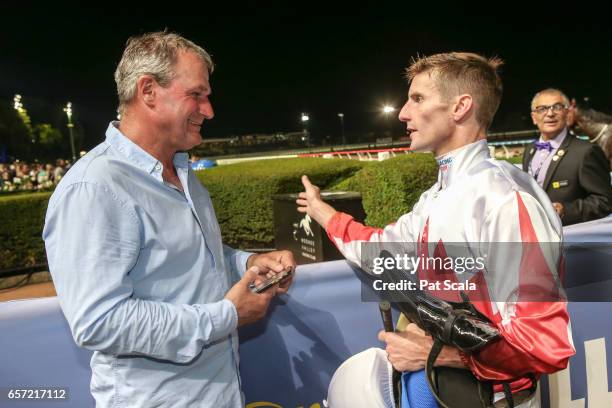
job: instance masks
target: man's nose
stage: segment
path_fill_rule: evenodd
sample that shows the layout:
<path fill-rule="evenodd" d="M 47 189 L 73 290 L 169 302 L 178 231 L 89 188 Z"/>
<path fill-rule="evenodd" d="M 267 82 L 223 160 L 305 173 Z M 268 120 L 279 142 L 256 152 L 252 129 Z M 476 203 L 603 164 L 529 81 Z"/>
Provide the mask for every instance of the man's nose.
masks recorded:
<path fill-rule="evenodd" d="M 407 122 L 409 119 L 409 101 L 407 101 L 403 106 L 400 111 L 398 116 L 399 120 L 403 122 Z"/>
<path fill-rule="evenodd" d="M 199 110 L 200 114 L 201 114 L 208 120 L 212 119 L 214 116 L 214 111 L 211 103 L 208 97 L 200 103 Z"/>

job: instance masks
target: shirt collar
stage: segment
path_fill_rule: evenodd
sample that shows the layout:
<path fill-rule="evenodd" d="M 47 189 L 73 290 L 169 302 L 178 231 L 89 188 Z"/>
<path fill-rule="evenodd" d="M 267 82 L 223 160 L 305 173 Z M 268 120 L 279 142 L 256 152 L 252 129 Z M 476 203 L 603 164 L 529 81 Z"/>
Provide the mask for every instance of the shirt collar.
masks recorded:
<path fill-rule="evenodd" d="M 460 174 L 466 171 L 474 165 L 482 161 L 490 158 L 490 153 L 486 139 L 482 139 L 459 148 L 440 156 L 435 157 L 439 168 L 438 177 L 439 188 L 445 188 Z"/>
<path fill-rule="evenodd" d="M 189 157 L 188 153 L 184 152 L 176 152 L 173 161 L 174 166 L 178 169 L 188 169 L 189 165 Z"/>
<path fill-rule="evenodd" d="M 112 121 L 109 125 L 106 132 L 106 142 L 121 153 L 134 164 L 149 174 L 155 173 L 156 177 L 158 174 L 160 179 L 163 168 L 162 163 L 139 146 L 123 134 L 119 129 L 119 121 Z M 173 159 L 173 163 L 177 169 L 188 169 L 188 154 L 185 152 L 177 152 Z"/>

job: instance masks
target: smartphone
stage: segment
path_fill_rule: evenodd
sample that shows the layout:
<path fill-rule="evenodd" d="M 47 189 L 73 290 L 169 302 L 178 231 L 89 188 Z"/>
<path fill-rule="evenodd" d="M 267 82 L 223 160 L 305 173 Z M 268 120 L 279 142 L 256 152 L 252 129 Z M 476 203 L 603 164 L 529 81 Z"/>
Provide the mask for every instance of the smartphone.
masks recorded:
<path fill-rule="evenodd" d="M 278 283 L 281 283 L 292 275 L 293 270 L 290 266 L 284 270 L 278 273 L 274 276 L 266 280 L 257 286 L 253 283 L 250 284 L 249 287 L 251 291 L 257 293 L 261 293 Z"/>

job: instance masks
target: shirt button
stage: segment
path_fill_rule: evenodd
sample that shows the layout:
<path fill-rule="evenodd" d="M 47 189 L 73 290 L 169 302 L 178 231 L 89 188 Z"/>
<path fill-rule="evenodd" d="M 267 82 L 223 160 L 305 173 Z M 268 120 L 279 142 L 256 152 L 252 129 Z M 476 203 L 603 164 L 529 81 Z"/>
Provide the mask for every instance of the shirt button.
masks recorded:
<path fill-rule="evenodd" d="M 161 164 L 157 163 L 159 164 L 156 164 L 155 169 L 156 171 L 160 171 L 161 169 Z"/>

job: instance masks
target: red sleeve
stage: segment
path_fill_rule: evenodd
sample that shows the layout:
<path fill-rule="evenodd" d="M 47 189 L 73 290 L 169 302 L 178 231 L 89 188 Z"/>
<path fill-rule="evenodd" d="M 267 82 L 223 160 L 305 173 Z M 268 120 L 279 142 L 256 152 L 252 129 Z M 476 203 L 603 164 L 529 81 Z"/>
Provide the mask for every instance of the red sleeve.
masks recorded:
<path fill-rule="evenodd" d="M 379 228 L 369 227 L 362 224 L 354 220 L 354 218 L 348 214 L 341 212 L 336 212 L 331 218 L 326 231 L 330 240 L 335 243 L 338 248 L 342 251 L 344 243 L 349 243 L 353 241 L 368 241 L 376 234 L 380 235 L 383 230 Z"/>
<path fill-rule="evenodd" d="M 330 239 L 348 261 L 349 261 L 362 267 L 361 250 L 361 242 L 380 242 L 383 230 L 378 228 L 368 227 L 354 220 L 352 216 L 341 212 L 336 212 L 329 221 L 326 231 Z"/>
<path fill-rule="evenodd" d="M 570 357 L 575 354 L 574 350 L 569 339 L 569 321 L 565 303 L 561 302 L 550 303 L 540 302 L 517 304 L 516 315 L 512 320 L 511 324 L 498 326 L 502 335 L 502 339 L 483 349 L 473 354 L 465 356 L 469 367 L 478 379 L 505 381 L 521 377 L 529 373 L 538 374 L 555 372 L 566 368 Z"/>

